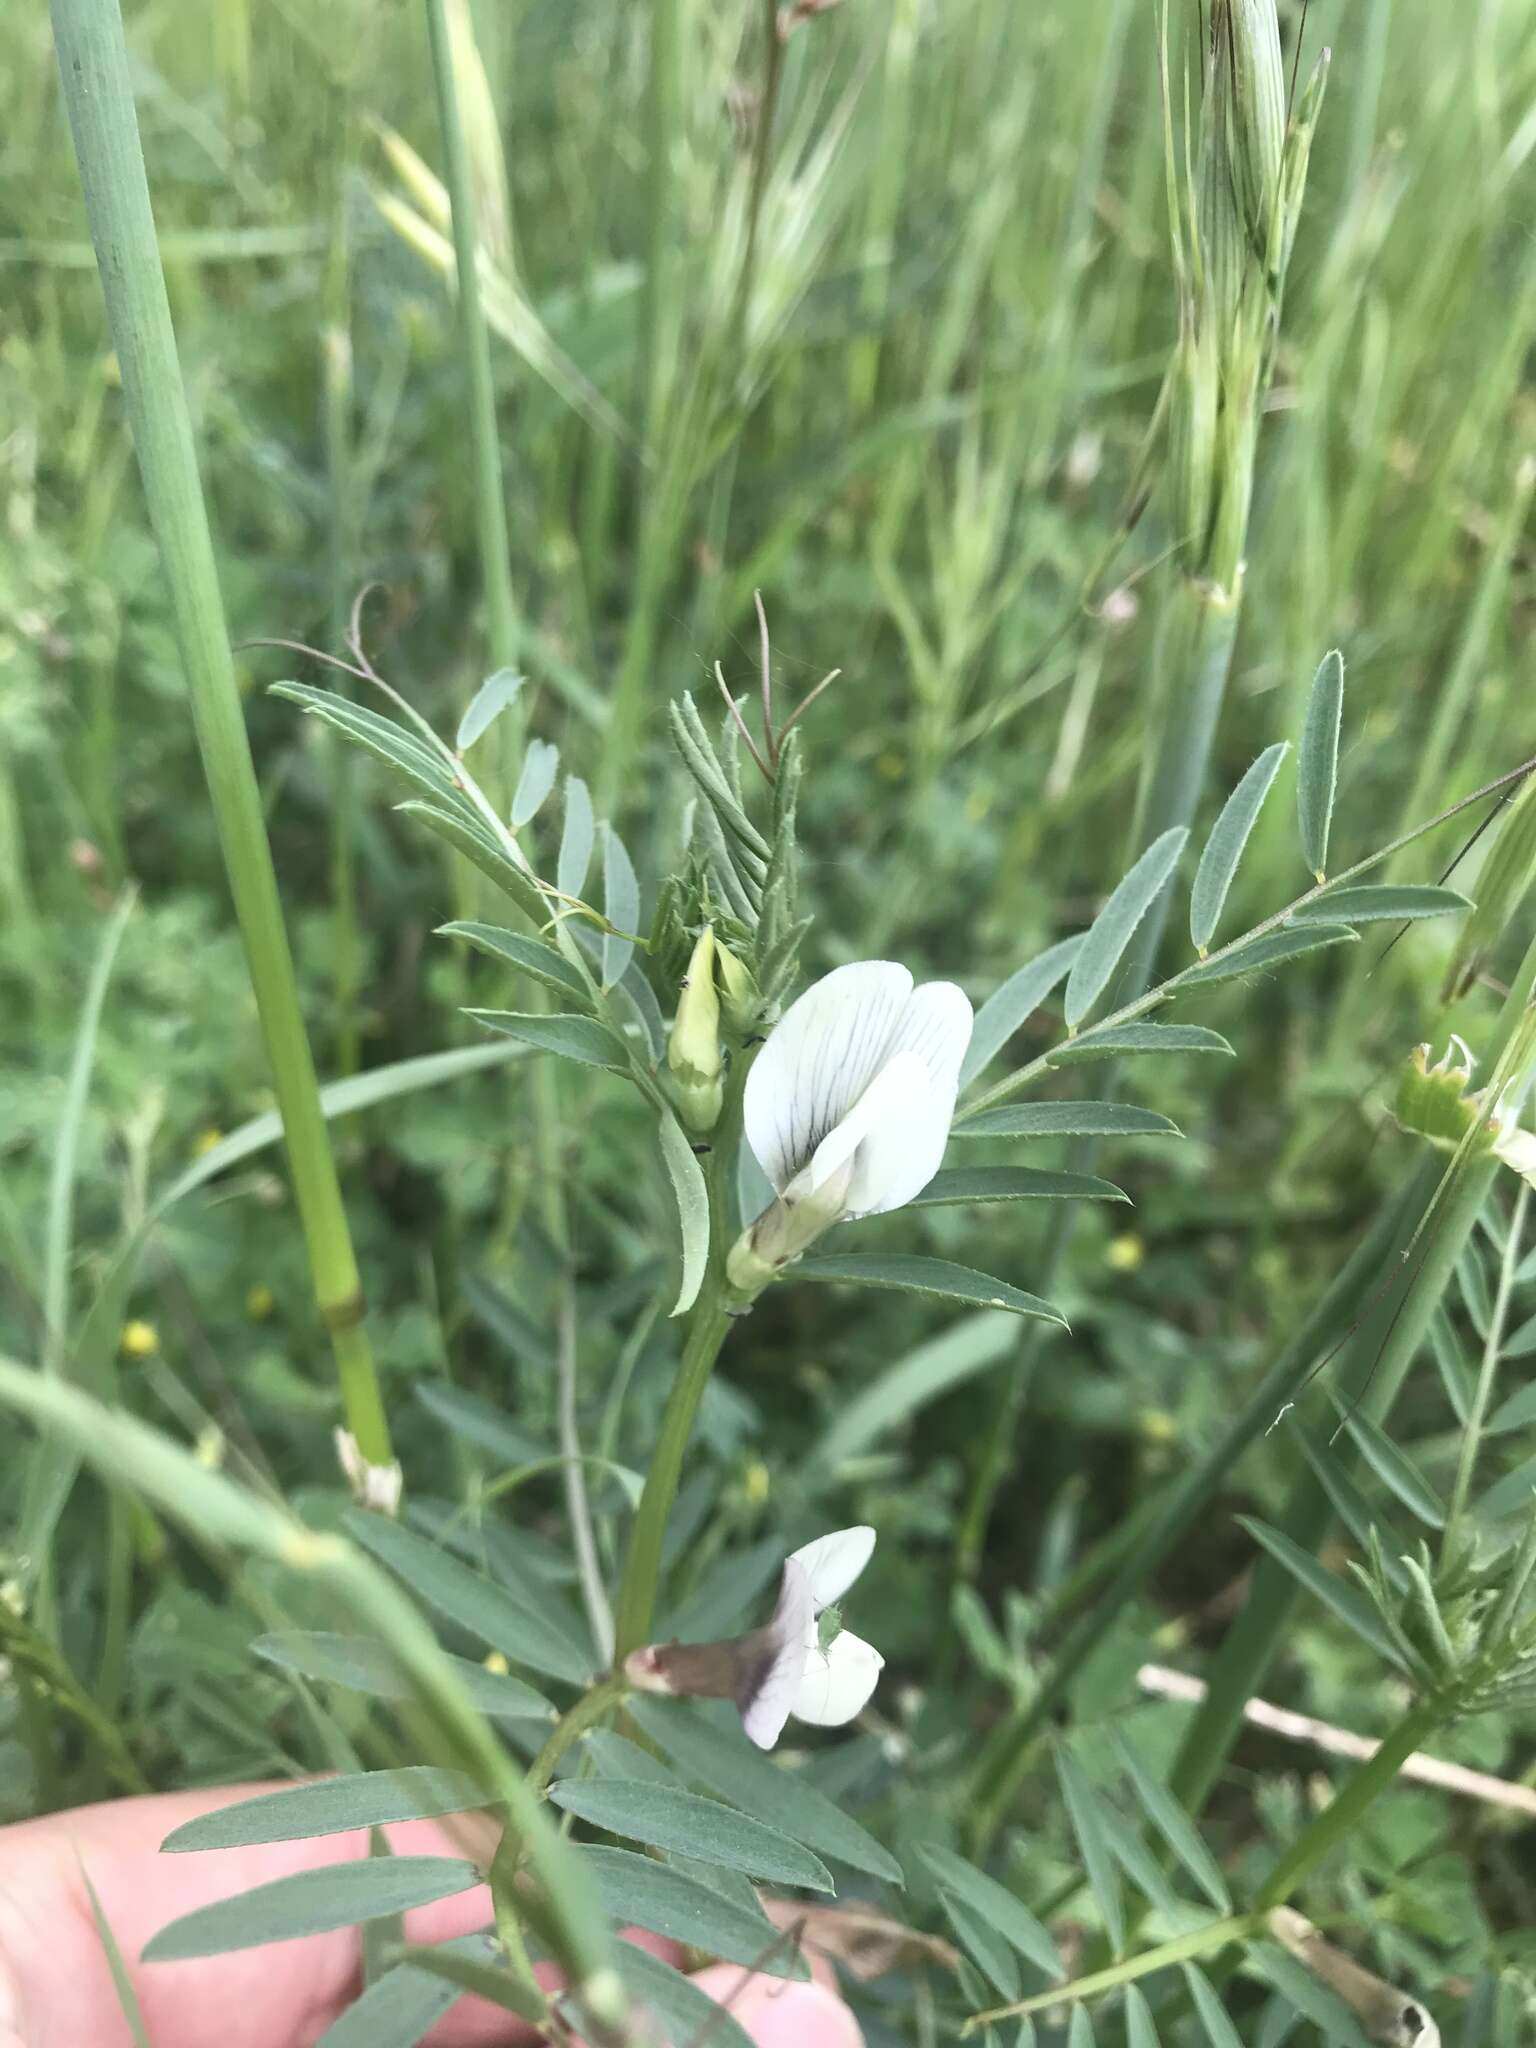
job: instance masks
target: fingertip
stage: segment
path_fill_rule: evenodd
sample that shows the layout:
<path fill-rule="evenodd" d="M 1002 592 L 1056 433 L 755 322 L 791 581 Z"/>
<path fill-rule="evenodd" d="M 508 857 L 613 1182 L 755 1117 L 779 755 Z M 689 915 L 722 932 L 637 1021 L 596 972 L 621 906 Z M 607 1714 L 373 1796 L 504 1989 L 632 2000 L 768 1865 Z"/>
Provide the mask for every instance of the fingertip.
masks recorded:
<path fill-rule="evenodd" d="M 716 1964 L 696 1974 L 694 1982 L 733 2015 L 746 2030 L 758 2048 L 864 2048 L 864 2037 L 854 2014 L 835 1991 L 818 1982 L 792 1982 L 744 1972 L 734 1966 Z"/>

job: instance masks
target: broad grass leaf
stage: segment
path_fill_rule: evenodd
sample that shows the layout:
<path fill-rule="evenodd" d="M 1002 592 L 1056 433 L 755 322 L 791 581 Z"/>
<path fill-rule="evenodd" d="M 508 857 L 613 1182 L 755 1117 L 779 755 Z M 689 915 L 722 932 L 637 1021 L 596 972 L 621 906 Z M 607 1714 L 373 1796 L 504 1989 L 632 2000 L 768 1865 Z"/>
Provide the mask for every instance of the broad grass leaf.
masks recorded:
<path fill-rule="evenodd" d="M 422 1537 L 373 1515 L 351 1510 L 347 1517 L 348 1531 L 428 1605 L 517 1664 L 574 1684 L 585 1684 L 591 1677 L 591 1656 L 556 1632 L 544 1615 Z"/>
<path fill-rule="evenodd" d="M 1100 1059 L 1153 1054 L 1215 1054 L 1234 1057 L 1234 1049 L 1227 1039 L 1204 1026 L 1132 1022 L 1124 1025 L 1098 1027 L 1051 1050 L 1050 1065 L 1058 1067 Z"/>
<path fill-rule="evenodd" d="M 1222 1873 L 1193 1820 L 1168 1787 L 1149 1770 L 1120 1729 L 1110 1727 L 1111 1738 L 1118 1759 L 1145 1814 L 1173 1856 L 1209 1901 L 1222 1913 L 1231 1911 L 1231 1898 Z"/>
<path fill-rule="evenodd" d="M 1055 944 L 1014 973 L 982 1005 L 975 1015 L 971 1038 L 959 1073 L 962 1088 L 988 1065 L 1003 1046 L 1068 973 L 1084 942 L 1083 933 Z"/>
<path fill-rule="evenodd" d="M 1351 926 L 1326 924 L 1320 918 L 1280 928 L 1184 972 L 1180 978 L 1180 989 L 1211 985 L 1268 969 L 1294 958 L 1336 945 L 1358 942 L 1360 936 Z"/>
<path fill-rule="evenodd" d="M 473 1888 L 484 1881 L 476 1865 L 463 1859 L 425 1856 L 389 1856 L 338 1863 L 285 1876 L 198 1909 L 171 1922 L 148 1942 L 142 1954 L 146 1962 L 195 1959 L 331 1931 L 416 1908 Z"/>
<path fill-rule="evenodd" d="M 321 1109 L 328 1122 L 337 1120 L 407 1094 L 434 1088 L 527 1056 L 527 1049 L 510 1043 L 483 1044 L 398 1061 L 323 1087 L 320 1092 Z M 280 1142 L 283 1130 L 279 1114 L 272 1110 L 242 1123 L 205 1152 L 153 1199 L 151 1214 L 157 1217 L 209 1180 Z"/>
<path fill-rule="evenodd" d="M 1085 936 L 1068 975 L 1064 1007 L 1068 1030 L 1075 1030 L 1101 994 L 1141 921 L 1167 884 L 1190 836 L 1186 827 L 1177 826 L 1162 834 L 1140 857 L 1116 887 Z"/>
<path fill-rule="evenodd" d="M 704 1712 L 677 1701 L 642 1695 L 629 1702 L 631 1716 L 686 1775 L 707 1786 L 712 1792 L 827 1857 L 899 1886 L 903 1873 L 894 1859 L 857 1823 L 807 1781 L 770 1761 L 737 1727 L 727 1727 Z"/>
<path fill-rule="evenodd" d="M 325 1836 L 393 1823 L 478 1809 L 487 1805 L 487 1791 L 463 1772 L 427 1766 L 408 1767 L 344 1774 L 260 1795 L 197 1817 L 176 1829 L 160 1843 L 161 1853 L 224 1849 Z"/>
<path fill-rule="evenodd" d="M 1067 1751 L 1057 1751 L 1056 1766 L 1065 1804 L 1090 1885 L 1113 1950 L 1117 1957 L 1123 1949 L 1125 1932 L 1122 1896 L 1117 1868 L 1101 1818 L 1103 1800 L 1078 1763 Z"/>
<path fill-rule="evenodd" d="M 1005 1167 L 956 1169 L 938 1173 L 909 1206 L 935 1206 L 968 1203 L 991 1203 L 1035 1199 L 1130 1201 L 1129 1195 L 1113 1184 L 1096 1176 L 1068 1171 Z"/>
<path fill-rule="evenodd" d="M 552 1802 L 593 1826 L 665 1851 L 737 1870 L 759 1880 L 832 1892 L 830 1872 L 813 1852 L 771 1827 L 713 1799 L 650 1782 L 578 1781 L 565 1779 L 551 1788 Z"/>
<path fill-rule="evenodd" d="M 1298 754 L 1297 814 L 1303 857 L 1309 869 L 1319 881 L 1324 880 L 1331 821 L 1335 802 L 1344 681 L 1343 656 L 1337 649 L 1325 655 L 1315 674 L 1309 697 Z"/>
<path fill-rule="evenodd" d="M 534 817 L 547 798 L 557 775 L 560 757 L 558 747 L 537 737 L 529 741 L 510 811 L 510 820 L 514 830 L 520 829 Z"/>
<path fill-rule="evenodd" d="M 1432 885 L 1379 885 L 1342 886 L 1332 889 L 1296 908 L 1292 915 L 1292 928 L 1319 920 L 1353 924 L 1376 921 L 1406 922 L 1435 916 L 1462 913 L 1474 907 L 1469 899 L 1454 889 Z"/>
<path fill-rule="evenodd" d="M 1319 2028 L 1330 2048 L 1372 2048 L 1352 2011 L 1336 1994 L 1298 1960 L 1279 1947 L 1262 1941 L 1248 1944 L 1246 1963 L 1293 2007 Z"/>
<path fill-rule="evenodd" d="M 683 1872 L 635 1851 L 581 1844 L 573 1851 L 595 1883 L 605 1911 L 612 1920 L 677 1940 L 719 1959 L 761 1969 L 770 1975 L 803 1978 L 810 1974 L 800 1960 L 774 1953 L 780 1947 L 777 1930 L 760 1910 L 750 1911 Z"/>
<path fill-rule="evenodd" d="M 1268 747 L 1250 766 L 1225 803 L 1202 852 L 1192 889 L 1189 926 L 1191 941 L 1203 956 L 1216 930 L 1228 894 L 1262 806 L 1290 744 L 1283 741 Z"/>
<path fill-rule="evenodd" d="M 681 1274 L 678 1294 L 670 1314 L 674 1317 L 685 1313 L 697 1299 L 708 1261 L 710 1234 L 710 1212 L 707 1184 L 691 1144 L 671 1110 L 661 1109 L 658 1124 L 661 1148 L 678 1213 L 681 1249 Z"/>
<path fill-rule="evenodd" d="M 578 1063 L 622 1073 L 629 1072 L 629 1057 L 623 1042 L 608 1027 L 590 1016 L 555 1013 L 521 1013 L 472 1007 L 464 1012 L 484 1025 L 528 1045 Z"/>
<path fill-rule="evenodd" d="M 1063 1979 L 1067 1973 L 1055 1942 L 1041 1922 L 1019 1901 L 1013 1892 L 953 1852 L 936 1845 L 921 1844 L 917 1851 L 939 1885 L 964 1901 L 968 1908 L 1046 1975 Z"/>
<path fill-rule="evenodd" d="M 548 1455 L 550 1448 L 525 1433 L 489 1402 L 479 1396 L 441 1380 L 419 1379 L 413 1389 L 416 1399 L 456 1435 L 478 1446 L 511 1467 L 536 1461 Z"/>
<path fill-rule="evenodd" d="M 839 1406 L 815 1453 L 819 1463 L 829 1468 L 861 1455 L 924 1406 L 967 1379 L 1013 1355 L 1018 1342 L 1017 1327 L 1004 1313 L 984 1312 L 959 1319 L 937 1337 L 908 1352 L 847 1403 Z"/>
<path fill-rule="evenodd" d="M 410 1697 L 414 1686 L 389 1645 L 367 1638 L 328 1631 L 278 1631 L 256 1639 L 251 1648 L 267 1662 L 316 1682 L 338 1685 L 366 1696 L 394 1700 Z M 443 1653 L 456 1680 L 478 1709 L 492 1718 L 547 1722 L 555 1712 L 550 1702 L 523 1681 L 508 1674 L 494 1672 L 475 1662 Z"/>
<path fill-rule="evenodd" d="M 614 930 L 604 932 L 602 938 L 602 980 L 605 988 L 612 988 L 623 976 L 632 958 L 640 921 L 640 891 L 633 864 L 622 840 L 612 825 L 605 822 L 603 828 L 604 850 L 604 917 Z"/>
<path fill-rule="evenodd" d="M 1182 1967 L 1183 1975 L 1209 2048 L 1244 2048 L 1244 2044 L 1221 2005 L 1218 1995 L 1205 1976 L 1194 1965 L 1186 1963 Z"/>
<path fill-rule="evenodd" d="M 1049 1302 L 968 1267 L 926 1256 L 899 1254 L 841 1254 L 804 1258 L 791 1269 L 793 1277 L 907 1291 L 944 1299 L 964 1301 L 974 1306 L 994 1308 L 1067 1326 L 1065 1318 Z"/>
<path fill-rule="evenodd" d="M 1127 2048 L 1162 2048 L 1150 2007 L 1137 1984 L 1128 1984 L 1124 1991 Z"/>
<path fill-rule="evenodd" d="M 959 1120 L 952 1129 L 954 1137 L 1017 1137 L 1181 1135 L 1177 1126 L 1166 1116 L 1128 1104 L 1106 1101 L 1053 1101 L 1000 1106 Z"/>
<path fill-rule="evenodd" d="M 549 944 L 503 928 L 475 921 L 455 921 L 438 928 L 438 936 L 461 938 L 484 953 L 498 958 L 546 986 L 565 999 L 591 1009 L 591 994 L 579 970 Z"/>
<path fill-rule="evenodd" d="M 562 836 L 557 859 L 557 889 L 563 897 L 581 900 L 589 870 L 595 835 L 595 824 L 591 798 L 585 782 L 577 776 L 566 776 Z"/>
<path fill-rule="evenodd" d="M 1335 1399 L 1334 1404 L 1342 1423 L 1372 1471 L 1409 1511 L 1431 1528 L 1444 1527 L 1445 1508 L 1437 1493 L 1409 1457 L 1367 1416 Z"/>
<path fill-rule="evenodd" d="M 523 686 L 523 677 L 512 669 L 502 668 L 494 672 L 481 683 L 460 721 L 455 742 L 455 751 L 462 755 L 482 737 L 501 714 L 515 701 Z"/>
<path fill-rule="evenodd" d="M 1365 1595 L 1336 1576 L 1282 1532 L 1252 1517 L 1238 1516 L 1239 1524 L 1305 1589 L 1330 1609 L 1348 1628 L 1393 1665 L 1401 1669 L 1402 1656 Z"/>
<path fill-rule="evenodd" d="M 674 1966 L 634 1943 L 619 1941 L 614 1948 L 614 1963 L 629 1995 L 663 2024 L 665 2040 L 686 2044 L 708 2044 L 708 2048 L 752 2048 L 751 2038 L 725 2005 L 716 2002 Z"/>

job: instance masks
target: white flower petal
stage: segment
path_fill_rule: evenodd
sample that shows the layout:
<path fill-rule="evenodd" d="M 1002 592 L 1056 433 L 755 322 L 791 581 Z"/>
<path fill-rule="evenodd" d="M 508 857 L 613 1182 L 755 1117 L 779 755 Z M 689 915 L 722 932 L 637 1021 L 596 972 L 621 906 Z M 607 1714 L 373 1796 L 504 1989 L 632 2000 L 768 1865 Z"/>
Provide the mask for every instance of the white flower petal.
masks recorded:
<path fill-rule="evenodd" d="M 850 1632 L 842 1630 L 826 1651 L 813 1650 L 807 1659 L 791 1711 L 796 1719 L 818 1726 L 840 1726 L 860 1713 L 874 1692 L 884 1660 L 874 1648 Z"/>
<path fill-rule="evenodd" d="M 1536 1134 L 1516 1127 L 1497 1139 L 1493 1149 L 1496 1156 L 1511 1167 L 1522 1178 L 1536 1188 Z"/>
<path fill-rule="evenodd" d="M 772 1661 L 750 1700 L 740 1702 L 743 1727 L 749 1738 L 762 1750 L 774 1747 L 796 1702 L 807 1665 L 807 1631 L 814 1631 L 814 1607 L 810 1576 L 794 1557 L 786 1561 L 777 1605 L 768 1631 L 778 1640 Z"/>
<path fill-rule="evenodd" d="M 890 1048 L 891 1052 L 916 1052 L 923 1058 L 936 1089 L 955 1096 L 960 1069 L 970 1042 L 974 1020 L 972 1006 L 962 990 L 951 982 L 932 982 L 914 989 L 906 1002 Z"/>
<path fill-rule="evenodd" d="M 793 1200 L 823 1191 L 839 1172 L 847 1169 L 842 1205 L 847 1212 L 862 1213 L 852 1194 L 862 1179 L 860 1148 L 869 1140 L 903 1125 L 912 1102 L 933 1094 L 926 1067 L 918 1054 L 907 1052 L 896 1055 L 875 1078 L 842 1120 L 819 1144 L 811 1160 L 791 1182 L 788 1194 Z"/>
<path fill-rule="evenodd" d="M 813 1156 L 820 1143 L 849 1113 L 887 1062 L 891 1043 L 913 988 L 909 971 L 895 962 L 856 962 L 832 971 L 808 988 L 783 1016 L 760 1051 L 749 1074 L 744 1095 L 744 1128 L 749 1146 L 779 1195 Z"/>
<path fill-rule="evenodd" d="M 954 983 L 931 983 L 914 990 L 904 1007 L 893 1041 L 892 1069 L 900 1068 L 906 1078 L 895 1110 L 876 1119 L 860 1148 L 845 1199 L 845 1213 L 851 1217 L 890 1212 L 911 1201 L 937 1172 L 944 1154 L 953 1117 L 961 1064 L 970 1041 L 973 1020 L 970 1002 Z M 911 1071 L 914 1060 L 921 1064 L 922 1080 Z"/>
<path fill-rule="evenodd" d="M 868 1525 L 857 1526 L 824 1535 L 793 1553 L 789 1561 L 802 1569 L 809 1581 L 814 1615 L 839 1601 L 859 1577 L 867 1565 L 875 1547 L 876 1531 Z"/>

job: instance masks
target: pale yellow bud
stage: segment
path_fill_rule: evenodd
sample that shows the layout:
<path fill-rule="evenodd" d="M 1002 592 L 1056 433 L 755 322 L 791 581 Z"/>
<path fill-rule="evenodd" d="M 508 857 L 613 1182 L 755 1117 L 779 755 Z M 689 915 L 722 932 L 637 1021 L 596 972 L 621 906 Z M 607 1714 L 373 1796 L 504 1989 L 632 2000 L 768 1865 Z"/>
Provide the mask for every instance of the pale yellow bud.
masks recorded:
<path fill-rule="evenodd" d="M 748 968 L 723 942 L 718 942 L 715 953 L 718 980 L 722 994 L 725 1019 L 731 1030 L 744 1035 L 761 1023 L 762 998 L 754 978 Z"/>
<path fill-rule="evenodd" d="M 716 944 L 712 927 L 706 925 L 695 945 L 683 982 L 668 1047 L 668 1065 L 676 1085 L 680 1111 L 691 1128 L 700 1132 L 712 1129 L 721 1110 L 723 1065 L 720 1044 L 720 1002 L 714 979 Z"/>

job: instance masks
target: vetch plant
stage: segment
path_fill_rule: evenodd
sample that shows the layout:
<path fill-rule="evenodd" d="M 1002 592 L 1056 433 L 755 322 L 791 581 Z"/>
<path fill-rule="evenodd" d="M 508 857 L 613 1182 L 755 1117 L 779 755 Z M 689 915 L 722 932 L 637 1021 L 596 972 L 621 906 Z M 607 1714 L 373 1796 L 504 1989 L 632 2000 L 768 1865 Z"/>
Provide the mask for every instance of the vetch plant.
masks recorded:
<path fill-rule="evenodd" d="M 842 1626 L 840 1602 L 867 1565 L 875 1545 L 875 1530 L 861 1526 L 822 1536 L 786 1559 L 774 1615 L 764 1627 L 716 1644 L 653 1644 L 629 1654 L 624 1675 L 639 1690 L 686 1696 L 729 1698 L 738 1706 L 745 1732 L 760 1749 L 774 1748 L 789 1718 L 822 1727 L 840 1726 L 859 1715 L 874 1691 L 884 1660 L 876 1650 Z"/>

